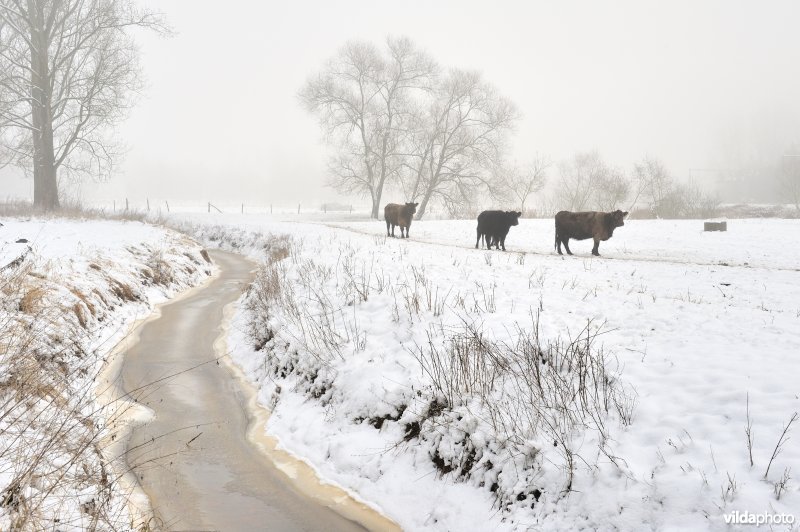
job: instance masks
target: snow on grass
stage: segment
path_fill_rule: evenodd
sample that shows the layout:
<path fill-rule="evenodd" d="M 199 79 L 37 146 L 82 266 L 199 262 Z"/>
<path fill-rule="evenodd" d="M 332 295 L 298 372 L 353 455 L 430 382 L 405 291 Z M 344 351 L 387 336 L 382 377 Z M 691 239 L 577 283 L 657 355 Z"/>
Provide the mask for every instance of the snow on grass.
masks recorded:
<path fill-rule="evenodd" d="M 605 258 L 590 258 L 591 241 L 573 243 L 574 257 L 560 257 L 552 251 L 552 221 L 524 220 L 508 234 L 507 253 L 474 250 L 475 221 L 414 222 L 409 240 L 386 239 L 382 222 L 336 222 L 337 227 L 231 215 L 184 217 L 194 223 L 216 225 L 198 231 L 221 242 L 234 233 L 238 248 L 263 259 L 267 234 L 290 235 L 289 257 L 273 267 L 282 295 L 258 325 L 265 335 L 253 341 L 251 314 L 243 303 L 236 318 L 235 359 L 261 387 L 261 402 L 274 408 L 268 429 L 288 450 L 308 459 L 324 476 L 360 494 L 408 529 L 475 530 L 538 527 L 545 529 L 726 529 L 725 516 L 737 511 L 795 514 L 800 506 L 800 485 L 791 477 L 800 467 L 795 422 L 780 446 L 781 436 L 800 407 L 800 272 L 800 250 L 794 245 L 800 222 L 785 220 L 735 220 L 726 233 L 703 233 L 701 221 L 629 221 L 599 248 Z M 565 436 L 577 457 L 573 485 L 566 486 L 564 447 L 544 440 L 547 431 L 531 430 L 528 455 L 510 455 L 498 446 L 481 394 L 464 392 L 462 404 L 445 410 L 462 418 L 443 419 L 430 411 L 434 380 L 413 353 L 433 342 L 446 352 L 449 339 L 464 331 L 464 320 L 482 332 L 486 340 L 515 353 L 520 336 L 537 332 L 543 344 L 577 337 L 586 327 L 598 334 L 592 342 L 607 355 L 608 372 L 636 399 L 629 424 L 613 409 L 600 422 L 575 425 Z M 507 460 L 490 468 L 476 456 L 468 479 L 462 473 L 465 461 L 476 448 L 484 457 Z M 501 386 L 493 386 L 488 401 L 509 399 Z M 745 428 L 750 424 L 753 437 L 751 466 Z M 408 437 L 414 422 L 421 422 L 421 433 Z M 497 492 L 525 498 L 510 503 Z"/>
<path fill-rule="evenodd" d="M 196 243 L 175 232 L 135 222 L 119 222 L 29 218 L 3 219 L 0 231 L 0 361 L 0 529 L 56 529 L 61 530 L 134 528 L 118 476 L 127 469 L 123 457 L 111 456 L 104 450 L 109 439 L 113 439 L 123 412 L 98 403 L 95 394 L 104 392 L 96 383 L 109 352 L 136 320 L 150 314 L 154 305 L 208 276 L 211 269 Z"/>

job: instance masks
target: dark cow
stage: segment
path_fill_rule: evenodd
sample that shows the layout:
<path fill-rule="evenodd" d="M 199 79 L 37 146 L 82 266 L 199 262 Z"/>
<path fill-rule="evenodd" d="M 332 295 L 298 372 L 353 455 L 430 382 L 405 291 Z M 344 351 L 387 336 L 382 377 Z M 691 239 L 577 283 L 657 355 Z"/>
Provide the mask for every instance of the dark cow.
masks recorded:
<path fill-rule="evenodd" d="M 505 239 L 509 231 L 510 227 L 518 225 L 518 220 L 522 213 L 513 211 L 508 211 L 491 210 L 491 211 L 482 211 L 478 217 L 476 248 L 479 248 L 482 237 L 488 250 L 493 244 L 496 249 L 501 249 L 505 252 Z"/>
<path fill-rule="evenodd" d="M 624 225 L 624 219 L 629 213 L 617 210 L 609 213 L 601 212 L 578 212 L 560 211 L 555 216 L 555 246 L 559 254 L 562 254 L 561 245 L 563 243 L 568 254 L 572 255 L 568 243 L 569 239 L 583 240 L 593 237 L 594 243 L 592 255 L 599 256 L 598 248 L 600 241 L 606 241 L 613 235 L 614 229 Z"/>
<path fill-rule="evenodd" d="M 384 207 L 384 213 L 387 229 L 387 236 L 394 236 L 395 226 L 400 226 L 401 238 L 408 238 L 410 226 L 418 203 L 406 203 L 404 205 L 389 203 Z M 391 225 L 391 234 L 390 232 Z M 405 237 L 404 235 L 405 228 Z"/>

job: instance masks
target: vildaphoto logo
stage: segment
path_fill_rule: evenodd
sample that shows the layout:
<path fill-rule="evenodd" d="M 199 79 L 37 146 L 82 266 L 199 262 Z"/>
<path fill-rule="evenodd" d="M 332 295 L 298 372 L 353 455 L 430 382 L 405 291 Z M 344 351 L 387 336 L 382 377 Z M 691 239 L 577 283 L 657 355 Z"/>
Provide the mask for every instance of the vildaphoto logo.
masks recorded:
<path fill-rule="evenodd" d="M 795 516 L 791 514 L 779 513 L 769 513 L 767 512 L 755 513 L 747 511 L 735 511 L 728 514 L 724 514 L 723 518 L 726 524 L 753 525 L 758 527 L 762 525 L 793 525 L 795 521 Z"/>

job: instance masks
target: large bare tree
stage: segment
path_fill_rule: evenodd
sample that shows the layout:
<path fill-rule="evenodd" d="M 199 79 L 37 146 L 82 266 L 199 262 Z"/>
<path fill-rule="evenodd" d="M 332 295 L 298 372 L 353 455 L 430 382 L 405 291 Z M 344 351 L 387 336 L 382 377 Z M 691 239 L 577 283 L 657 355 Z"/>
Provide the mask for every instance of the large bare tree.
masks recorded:
<path fill-rule="evenodd" d="M 132 102 L 132 96 L 140 87 L 137 51 L 129 31 L 132 27 L 143 27 L 166 31 L 162 20 L 155 14 L 137 9 L 131 0 L 0 0 L 0 138 L 6 153 L 0 164 L 14 164 L 32 172 L 34 181 L 34 205 L 45 210 L 53 210 L 59 207 L 59 178 L 69 174 L 104 178 L 111 173 L 117 152 L 112 136 L 112 126 L 120 120 Z"/>
<path fill-rule="evenodd" d="M 405 38 L 388 38 L 384 53 L 370 43 L 352 42 L 346 44 L 317 77 L 308 81 L 300 93 L 300 97 L 309 111 L 317 115 L 330 143 L 336 148 L 329 165 L 333 186 L 343 192 L 369 195 L 372 203 L 371 216 L 378 219 L 382 195 L 387 182 L 397 176 L 402 164 L 402 156 L 399 152 L 400 142 L 405 133 L 411 115 L 409 111 L 416 92 L 427 90 L 436 69 L 434 62 Z"/>
<path fill-rule="evenodd" d="M 441 78 L 435 86 L 431 102 L 416 121 L 419 130 L 413 135 L 405 167 L 410 174 L 404 186 L 420 204 L 416 215 L 418 219 L 423 217 L 431 201 L 435 198 L 450 207 L 470 203 L 478 196 L 502 184 L 493 182 L 493 169 L 502 158 L 507 136 L 518 118 L 517 110 L 511 101 L 498 94 L 494 87 L 484 81 L 479 73 L 453 69 Z"/>

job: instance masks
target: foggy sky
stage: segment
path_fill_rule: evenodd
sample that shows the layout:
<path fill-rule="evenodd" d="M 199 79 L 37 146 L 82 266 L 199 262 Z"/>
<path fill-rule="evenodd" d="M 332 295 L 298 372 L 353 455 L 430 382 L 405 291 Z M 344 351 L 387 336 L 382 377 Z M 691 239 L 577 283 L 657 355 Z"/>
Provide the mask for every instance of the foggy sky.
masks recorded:
<path fill-rule="evenodd" d="M 139 37 L 147 89 L 118 134 L 130 148 L 117 176 L 109 184 L 82 186 L 85 198 L 176 198 L 297 203 L 302 196 L 313 201 L 336 198 L 335 192 L 324 188 L 326 156 L 318 123 L 300 105 L 296 92 L 347 39 L 367 39 L 381 45 L 387 35 L 406 35 L 443 65 L 479 70 L 517 104 L 523 116 L 515 136 L 513 157 L 523 162 L 537 152 L 558 160 L 580 150 L 596 149 L 609 162 L 627 168 L 647 153 L 662 158 L 678 178 L 690 177 L 690 169 L 714 168 L 725 157 L 733 157 L 788 138 L 800 139 L 800 32 L 796 31 L 800 5 L 795 2 L 524 2 L 446 1 L 428 2 L 322 1 L 289 2 L 157 0 L 149 4 L 166 15 L 177 35 L 167 39 L 145 34 Z M 2 195 L 31 193 L 32 183 L 15 178 L 7 170 L 2 173 Z"/>

